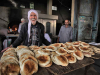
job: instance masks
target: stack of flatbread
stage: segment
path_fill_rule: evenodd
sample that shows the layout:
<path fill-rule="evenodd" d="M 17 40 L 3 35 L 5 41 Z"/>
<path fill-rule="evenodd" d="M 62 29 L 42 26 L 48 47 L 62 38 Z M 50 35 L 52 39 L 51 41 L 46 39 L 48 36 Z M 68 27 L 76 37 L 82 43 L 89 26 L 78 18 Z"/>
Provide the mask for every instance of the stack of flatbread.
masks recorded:
<path fill-rule="evenodd" d="M 42 47 L 34 46 L 35 45 L 29 47 L 35 54 L 35 56 L 38 61 L 39 66 L 44 67 L 50 67 L 52 65 L 52 61 L 50 57 L 50 51 L 49 50 L 51 50 L 51 49 L 48 45 L 48 49 L 50 49 L 48 50 L 46 50 L 47 46 L 40 46 Z"/>
<path fill-rule="evenodd" d="M 91 46 L 91 47 L 95 53 L 100 54 L 100 48 L 94 47 L 96 46 Z"/>
<path fill-rule="evenodd" d="M 1 58 L 0 63 L 0 69 L 1 73 L 0 71 L 1 74 L 0 75 L 18 75 L 20 70 L 20 65 L 19 67 L 18 59 L 16 55 L 15 48 L 10 48 L 4 52 Z"/>
<path fill-rule="evenodd" d="M 52 44 L 45 49 L 51 52 L 51 56 L 50 54 L 52 60 L 56 65 L 67 66 L 68 65 L 68 61 L 66 57 L 63 55 L 67 54 L 67 53 L 66 49 L 65 51 L 66 45 L 62 43 L 56 43 Z"/>
<path fill-rule="evenodd" d="M 30 50 L 29 50 L 27 46 L 18 46 L 16 49 L 17 54 L 19 58 L 20 70 L 21 75 L 31 75 L 37 72 L 38 70 L 38 62 L 36 58 L 34 57 L 34 53 Z"/>
<path fill-rule="evenodd" d="M 52 52 L 51 56 L 52 60 L 56 65 L 67 66 L 68 64 L 68 60 L 64 55 L 60 55 L 55 52 Z"/>

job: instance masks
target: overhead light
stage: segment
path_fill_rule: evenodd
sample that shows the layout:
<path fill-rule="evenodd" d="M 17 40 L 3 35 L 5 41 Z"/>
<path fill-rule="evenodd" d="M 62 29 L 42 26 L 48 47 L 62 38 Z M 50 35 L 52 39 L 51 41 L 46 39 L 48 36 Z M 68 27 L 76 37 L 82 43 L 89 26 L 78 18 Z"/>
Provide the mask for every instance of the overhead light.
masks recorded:
<path fill-rule="evenodd" d="M 24 5 L 20 5 L 21 8 L 25 8 L 25 6 Z"/>
<path fill-rule="evenodd" d="M 57 7 L 56 6 L 52 6 L 52 10 L 53 10 L 57 11 Z"/>
<path fill-rule="evenodd" d="M 70 8 L 69 9 L 70 11 Z"/>

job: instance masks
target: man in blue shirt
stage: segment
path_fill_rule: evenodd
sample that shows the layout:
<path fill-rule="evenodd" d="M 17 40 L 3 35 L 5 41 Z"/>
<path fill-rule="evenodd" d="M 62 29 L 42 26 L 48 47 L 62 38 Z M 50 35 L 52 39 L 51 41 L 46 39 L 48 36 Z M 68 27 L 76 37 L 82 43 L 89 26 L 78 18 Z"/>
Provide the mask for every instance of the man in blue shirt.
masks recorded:
<path fill-rule="evenodd" d="M 65 21 L 65 25 L 61 26 L 61 29 L 60 29 L 57 41 L 58 44 L 59 42 L 62 43 L 71 42 L 72 40 L 72 36 L 73 30 L 71 26 L 69 24 L 70 22 L 67 18 Z"/>

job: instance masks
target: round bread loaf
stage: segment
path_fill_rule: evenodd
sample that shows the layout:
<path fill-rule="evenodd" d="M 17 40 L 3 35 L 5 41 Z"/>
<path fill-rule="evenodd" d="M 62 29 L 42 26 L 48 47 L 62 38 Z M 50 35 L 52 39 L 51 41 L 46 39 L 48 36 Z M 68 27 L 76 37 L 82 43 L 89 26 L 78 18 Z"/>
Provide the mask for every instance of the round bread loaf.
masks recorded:
<path fill-rule="evenodd" d="M 37 58 L 38 62 L 39 60 L 39 65 L 42 67 L 48 65 L 50 62 L 50 56 L 46 55 L 42 55 L 38 57 Z"/>
<path fill-rule="evenodd" d="M 29 46 L 29 49 L 35 51 L 43 49 L 42 48 L 35 45 L 31 45 L 33 46 Z"/>
<path fill-rule="evenodd" d="M 89 52 L 90 50 L 90 49 L 86 47 L 80 46 L 79 49 L 83 52 Z"/>
<path fill-rule="evenodd" d="M 63 55 L 57 55 L 53 57 L 52 60 L 56 65 L 67 66 L 68 65 L 68 61 L 66 57 Z"/>
<path fill-rule="evenodd" d="M 20 71 L 21 75 L 31 75 L 37 72 L 38 70 L 38 64 L 34 61 L 30 59 L 25 60 L 24 62 L 20 67 L 21 70 Z"/>
<path fill-rule="evenodd" d="M 64 55 L 68 53 L 67 52 L 64 48 L 65 47 L 61 47 L 55 52 L 60 55 Z"/>
<path fill-rule="evenodd" d="M 88 43 L 82 42 L 81 41 L 81 46 L 86 47 L 88 48 L 90 45 Z"/>
<path fill-rule="evenodd" d="M 57 43 L 53 44 L 50 44 L 53 46 L 59 48 L 61 45 L 61 43 Z"/>
<path fill-rule="evenodd" d="M 20 56 L 19 62 L 21 66 L 23 64 L 25 60 L 30 59 L 34 61 L 38 64 L 38 62 L 36 58 L 30 55 L 26 55 L 28 54 L 24 55 L 21 57 Z"/>
<path fill-rule="evenodd" d="M 20 45 L 21 46 L 17 46 L 17 48 L 15 50 L 16 52 L 21 49 L 23 48 L 28 49 L 29 49 L 28 46 Z"/>
<path fill-rule="evenodd" d="M 19 56 L 19 59 L 22 55 L 29 54 L 33 56 L 34 56 L 34 53 L 28 49 L 22 48 L 21 50 L 17 51 L 17 55 Z"/>
<path fill-rule="evenodd" d="M 67 58 L 69 63 L 75 63 L 76 62 L 76 58 L 77 57 L 73 56 L 73 54 L 69 53 L 65 55 Z"/>
<path fill-rule="evenodd" d="M 66 49 L 68 53 L 75 52 L 75 48 L 74 47 L 70 45 L 70 47 L 69 45 Z"/>
<path fill-rule="evenodd" d="M 81 51 L 77 50 L 74 52 L 73 53 L 73 54 L 78 60 L 82 60 L 84 57 L 83 53 Z"/>
<path fill-rule="evenodd" d="M 57 47 L 50 45 L 51 46 L 47 46 L 46 50 L 52 51 L 56 51 L 57 49 Z"/>
<path fill-rule="evenodd" d="M 73 42 L 72 45 L 77 47 L 81 45 L 80 44 L 79 42 Z"/>

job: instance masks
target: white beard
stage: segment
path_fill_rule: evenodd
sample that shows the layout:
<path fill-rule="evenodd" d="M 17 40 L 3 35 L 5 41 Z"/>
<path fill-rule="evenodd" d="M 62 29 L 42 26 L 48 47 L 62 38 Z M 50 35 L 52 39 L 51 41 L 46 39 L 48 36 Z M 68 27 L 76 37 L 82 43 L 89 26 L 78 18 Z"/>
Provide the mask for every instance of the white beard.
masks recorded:
<path fill-rule="evenodd" d="M 33 23 L 32 21 L 32 19 L 31 22 L 34 26 L 36 23 L 36 19 Z"/>

